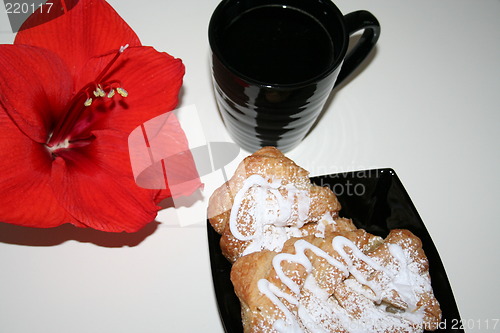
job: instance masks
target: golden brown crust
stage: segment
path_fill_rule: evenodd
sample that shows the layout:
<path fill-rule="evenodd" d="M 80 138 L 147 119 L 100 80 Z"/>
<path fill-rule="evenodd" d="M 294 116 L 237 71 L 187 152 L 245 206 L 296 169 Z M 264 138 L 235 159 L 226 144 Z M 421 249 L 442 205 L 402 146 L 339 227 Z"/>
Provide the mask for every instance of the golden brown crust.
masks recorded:
<path fill-rule="evenodd" d="M 295 261 L 282 261 L 280 266 L 286 276 L 290 277 L 300 288 L 300 296 L 295 294 L 283 281 L 273 266 L 273 259 L 280 255 L 276 252 L 266 251 L 254 253 L 238 259 L 233 266 L 231 277 L 236 293 L 241 301 L 245 332 L 278 332 L 273 325 L 280 319 L 287 320 L 286 314 L 267 296 L 258 288 L 259 281 L 264 280 L 274 285 L 281 291 L 298 299 L 297 305 L 276 293 L 278 299 L 295 317 L 298 324 L 305 333 L 310 331 L 304 321 L 306 317 L 297 315 L 300 307 L 310 312 L 315 325 L 320 325 L 325 331 L 346 332 L 348 324 L 355 325 L 366 324 L 365 330 L 375 332 L 422 332 L 424 327 L 428 330 L 436 329 L 440 320 L 441 312 L 439 305 L 432 292 L 419 284 L 430 280 L 428 273 L 428 263 L 418 238 L 407 230 L 393 230 L 385 240 L 359 229 L 352 231 L 328 234 L 324 239 L 312 236 L 293 238 L 286 242 L 281 253 L 297 254 L 296 243 L 301 239 L 328 253 L 331 257 L 347 266 L 347 259 L 371 282 L 360 283 L 351 272 L 347 277 L 338 267 L 330 264 L 327 260 L 307 248 L 304 252 L 312 265 L 311 271 Z M 349 247 L 344 247 L 348 259 L 339 253 L 334 241 L 339 236 L 348 239 L 369 258 L 377 263 L 381 268 L 375 269 L 358 258 Z M 395 283 L 403 281 L 398 274 L 408 274 L 417 285 L 412 289 L 416 296 L 416 309 L 403 301 L 407 289 L 394 289 Z M 369 286 L 371 283 L 384 288 L 382 300 L 380 304 L 362 294 L 375 295 Z M 308 280 L 312 280 L 328 298 L 324 299 L 314 294 L 315 289 L 308 286 Z M 397 257 L 403 253 L 411 268 L 401 267 L 401 259 Z M 419 313 L 423 322 L 417 322 L 415 313 Z M 329 315 L 321 314 L 323 308 L 329 309 Z M 343 315 L 331 315 L 333 310 Z M 385 312 L 387 319 L 380 318 Z M 323 305 L 316 304 L 320 298 Z M 366 313 L 374 315 L 369 317 Z"/>
<path fill-rule="evenodd" d="M 297 165 L 274 147 L 265 147 L 247 157 L 240 163 L 233 176 L 213 193 L 209 200 L 208 212 L 209 220 L 214 229 L 221 235 L 221 248 L 223 253 L 229 261 L 233 262 L 242 255 L 250 244 L 250 240 L 235 236 L 232 231 L 230 222 L 231 212 L 234 207 L 237 194 L 244 189 L 245 183 L 251 176 L 256 175 L 261 176 L 270 186 L 266 193 L 269 202 L 274 200 L 277 207 L 279 199 L 277 196 L 293 201 L 291 216 L 285 225 L 280 225 L 279 227 L 287 228 L 287 232 L 292 233 L 297 231 L 288 230 L 297 223 L 302 235 L 321 232 L 317 229 L 317 225 L 322 219 L 326 227 L 320 226 L 322 230 L 355 229 L 351 221 L 346 219 L 339 220 L 339 223 L 332 223 L 341 207 L 335 195 L 329 188 L 314 185 L 310 182 L 307 171 Z M 237 213 L 236 227 L 239 232 L 246 236 L 256 232 L 256 228 L 263 228 L 252 213 L 255 202 L 252 192 L 256 186 L 249 188 L 241 200 L 241 205 Z M 305 221 L 299 221 L 301 196 L 306 196 L 309 201 Z M 266 233 L 279 232 L 274 227 L 266 226 Z M 280 182 L 279 187 L 270 184 L 274 182 Z M 255 246 L 259 250 L 267 247 Z"/>
<path fill-rule="evenodd" d="M 279 150 L 274 147 L 264 147 L 253 154 L 245 158 L 238 166 L 232 178 L 216 190 L 209 199 L 208 212 L 209 220 L 211 224 L 220 235 L 228 222 L 228 216 L 233 204 L 235 194 L 242 188 L 244 180 L 253 174 L 257 174 L 266 177 L 287 178 L 291 181 L 297 181 L 304 183 L 306 178 L 308 183 L 308 172 L 298 166 L 291 160 L 284 156 Z"/>
<path fill-rule="evenodd" d="M 291 325 L 302 331 L 348 332 L 350 328 L 373 332 L 419 332 L 436 329 L 441 317 L 441 311 L 430 284 L 429 266 L 420 239 L 407 230 L 392 230 L 385 240 L 355 227 L 352 220 L 338 216 L 340 204 L 331 189 L 310 184 L 308 173 L 273 147 L 265 147 L 243 160 L 238 167 L 233 177 L 214 192 L 209 201 L 208 214 L 210 223 L 221 236 L 220 246 L 223 254 L 232 263 L 231 280 L 241 304 L 244 332 L 275 332 L 292 329 Z"/>

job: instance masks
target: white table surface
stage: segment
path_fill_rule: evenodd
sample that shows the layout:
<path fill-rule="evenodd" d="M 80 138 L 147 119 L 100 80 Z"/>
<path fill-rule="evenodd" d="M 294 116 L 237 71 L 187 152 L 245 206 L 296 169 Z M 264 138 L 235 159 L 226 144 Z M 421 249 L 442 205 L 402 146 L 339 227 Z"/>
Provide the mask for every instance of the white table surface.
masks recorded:
<path fill-rule="evenodd" d="M 382 28 L 381 38 L 365 69 L 335 92 L 320 122 L 309 136 L 288 155 L 314 175 L 389 166 L 396 171 L 410 195 L 438 249 L 450 280 L 461 315 L 472 331 L 493 331 L 494 320 L 500 318 L 499 285 L 500 220 L 498 216 L 500 197 L 500 130 L 500 0 L 426 0 L 412 1 L 390 0 L 336 0 L 343 13 L 364 9 L 371 11 L 380 21 Z M 180 209 L 168 208 L 160 212 L 156 222 L 137 234 L 124 236 L 66 227 L 49 230 L 24 230 L 0 224 L 0 333 L 51 333 L 222 332 L 211 280 L 204 215 L 208 195 L 223 181 L 220 171 L 202 178 L 206 185 L 204 193 L 196 198 L 189 198 Z M 111 0 L 111 4 L 136 31 L 143 43 L 181 58 L 187 67 L 180 106 L 194 107 L 204 127 L 206 141 L 229 141 L 215 104 L 211 83 L 207 26 L 218 0 L 155 0 L 135 1 Z M 4 8 L 0 4 L 0 43 L 11 43 L 14 37 L 8 24 Z M 248 152 L 242 151 L 236 160 L 225 168 L 229 175 Z"/>

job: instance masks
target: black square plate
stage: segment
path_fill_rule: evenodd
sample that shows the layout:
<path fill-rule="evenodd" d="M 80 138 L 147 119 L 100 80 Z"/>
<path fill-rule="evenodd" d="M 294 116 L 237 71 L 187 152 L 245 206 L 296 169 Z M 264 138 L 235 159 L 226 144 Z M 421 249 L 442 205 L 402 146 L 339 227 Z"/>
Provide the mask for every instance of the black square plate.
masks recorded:
<path fill-rule="evenodd" d="M 338 197 L 342 207 L 340 216 L 351 218 L 357 227 L 365 229 L 369 233 L 385 237 L 391 229 L 408 229 L 422 240 L 424 250 L 429 260 L 431 280 L 435 296 L 439 302 L 442 310 L 442 322 L 439 329 L 434 332 L 465 332 L 460 327 L 461 321 L 456 302 L 442 262 L 435 246 L 425 226 L 400 180 L 392 169 L 376 169 L 372 170 L 359 171 L 321 176 L 312 178 L 313 182 L 318 185 L 330 187 Z M 208 241 L 214 287 L 219 311 L 224 328 L 226 333 L 238 333 L 243 332 L 239 301 L 235 294 L 230 278 L 231 265 L 222 254 L 219 245 L 220 237 L 208 222 Z"/>

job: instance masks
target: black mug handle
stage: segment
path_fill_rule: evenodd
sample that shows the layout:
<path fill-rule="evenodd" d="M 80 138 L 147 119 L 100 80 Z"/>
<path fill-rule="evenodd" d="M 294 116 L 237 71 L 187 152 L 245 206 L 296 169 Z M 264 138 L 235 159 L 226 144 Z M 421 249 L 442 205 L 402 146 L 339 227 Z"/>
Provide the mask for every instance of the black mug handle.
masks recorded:
<path fill-rule="evenodd" d="M 359 10 L 348 14 L 344 16 L 344 19 L 348 35 L 351 36 L 356 32 L 364 29 L 363 33 L 355 46 L 353 46 L 345 58 L 340 72 L 336 81 L 335 86 L 339 85 L 342 81 L 360 65 L 374 47 L 380 35 L 380 25 L 377 19 L 370 12 L 363 10 Z"/>

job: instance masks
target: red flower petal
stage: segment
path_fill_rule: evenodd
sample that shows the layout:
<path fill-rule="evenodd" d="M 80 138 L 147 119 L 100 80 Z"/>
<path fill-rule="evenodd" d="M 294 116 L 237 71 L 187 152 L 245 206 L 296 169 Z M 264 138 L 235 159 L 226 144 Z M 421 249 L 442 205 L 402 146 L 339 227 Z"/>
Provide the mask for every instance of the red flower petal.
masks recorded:
<path fill-rule="evenodd" d="M 73 7 L 65 14 L 47 22 L 47 13 L 37 12 L 30 16 L 16 36 L 14 44 L 25 44 L 38 46 L 51 50 L 66 62 L 71 73 L 75 74 L 84 68 L 84 64 L 92 57 L 100 55 L 124 45 L 137 46 L 141 44 L 136 34 L 108 3 L 102 0 L 55 0 L 51 10 L 56 16 L 58 11 Z M 41 24 L 38 22 L 46 22 Z"/>
<path fill-rule="evenodd" d="M 158 192 L 142 189 L 135 184 L 128 158 L 127 141 L 127 135 L 118 131 L 108 130 L 94 132 L 95 140 L 87 146 L 71 151 L 62 152 L 60 157 L 56 158 L 53 164 L 51 185 L 61 204 L 78 220 L 83 224 L 98 230 L 116 232 L 124 231 L 131 232 L 137 231 L 155 218 L 158 208 L 153 201 Z"/>
<path fill-rule="evenodd" d="M 49 183 L 51 168 L 51 159 L 44 146 L 33 141 L 20 132 L 0 105 L 0 127 L 4 134 L 0 136 L 0 161 L 0 175 L 0 187 L 2 195 L 0 197 L 0 221 L 31 227 L 54 227 L 67 222 L 76 222 L 59 204 L 58 200 L 54 197 Z"/>
<path fill-rule="evenodd" d="M 150 120 L 134 130 L 128 138 L 131 165 L 137 185 L 145 188 L 156 189 L 168 188 L 172 197 L 186 196 L 190 195 L 201 185 L 192 154 L 189 149 L 187 139 L 179 123 L 177 118 L 173 112 L 169 112 L 161 115 Z"/>
<path fill-rule="evenodd" d="M 36 142 L 46 143 L 51 125 L 64 109 L 71 96 L 73 83 L 65 66 L 58 57 L 46 50 L 35 47 L 27 46 L 0 45 L 0 103 L 3 107 L 2 113 L 6 112 L 22 132 Z M 1 129 L 6 133 L 11 133 Z"/>
<path fill-rule="evenodd" d="M 185 135 L 177 121 L 169 122 L 158 121 L 169 126 L 163 126 L 160 135 L 154 135 L 150 129 L 156 125 L 149 123 L 155 118 L 163 115 L 168 111 L 174 109 L 178 101 L 178 94 L 181 87 L 184 73 L 184 67 L 180 59 L 176 59 L 165 53 L 160 53 L 150 47 L 133 47 L 126 50 L 111 69 L 111 73 L 104 79 L 113 81 L 118 80 L 129 93 L 127 98 L 114 97 L 119 101 L 109 105 L 106 111 L 107 115 L 92 124 L 92 129 L 117 129 L 126 133 L 130 133 L 146 122 L 151 124 L 146 129 L 150 138 L 154 137 L 159 144 L 149 147 L 155 150 L 155 159 L 151 166 L 148 170 L 141 169 L 142 174 L 141 182 L 146 178 L 153 181 L 154 185 L 148 188 L 163 188 L 157 184 L 162 183 L 164 171 L 170 185 L 175 185 L 174 193 L 171 193 L 172 188 L 160 192 L 156 202 L 170 195 L 178 196 L 190 194 L 201 185 Z M 76 84 L 82 85 L 100 72 L 109 62 L 113 55 L 91 59 L 86 67 L 94 69 L 94 73 L 86 70 Z"/>
<path fill-rule="evenodd" d="M 39 12 L 28 19 L 25 27 L 32 27 L 18 33 L 14 46 L 1 46 L 0 51 L 0 124 L 9 135 L 0 138 L 0 144 L 6 148 L 0 152 L 0 158 L 7 161 L 0 168 L 5 176 L 0 181 L 3 197 L 0 201 L 0 219 L 11 223 L 42 227 L 54 226 L 67 222 L 106 231 L 136 231 L 155 218 L 158 207 L 154 204 L 171 193 L 170 189 L 154 190 L 139 188 L 134 181 L 127 146 L 128 133 L 146 121 L 175 108 L 184 73 L 184 67 L 181 61 L 151 48 L 141 47 L 137 36 L 110 6 L 103 0 L 55 0 L 54 10 L 71 8 L 66 14 L 40 25 L 46 18 Z M 87 108 L 77 109 L 79 99 L 68 109 L 69 102 L 81 87 L 94 82 L 98 77 L 117 84 L 129 91 L 129 97 L 100 98 Z M 57 131 L 62 135 L 70 130 L 75 139 L 87 139 L 90 132 L 94 137 L 87 146 L 88 141 L 77 141 L 78 147 L 64 148 L 65 143 L 57 147 L 55 160 L 44 145 L 52 130 Z M 103 78 L 99 75 L 115 55 L 113 51 L 128 43 L 131 47 L 114 64 Z M 58 122 L 64 112 L 81 112 L 90 118 Z M 180 149 L 188 145 L 183 136 L 173 138 Z M 184 165 L 174 165 L 175 172 L 182 174 Z M 18 209 L 25 202 L 29 207 Z M 196 178 L 192 184 L 199 182 Z M 190 170 L 193 165 L 186 166 Z"/>
<path fill-rule="evenodd" d="M 133 47 L 126 49 L 110 70 L 109 75 L 105 76 L 104 80 L 115 80 L 120 82 L 122 87 L 128 91 L 128 97 L 123 98 L 115 94 L 114 103 L 107 103 L 105 107 L 106 116 L 92 124 L 92 129 L 115 129 L 129 133 L 145 122 L 159 115 L 174 109 L 178 102 L 178 94 L 181 87 L 184 73 L 184 66 L 180 59 L 176 59 L 166 53 L 161 53 L 150 47 Z M 92 82 L 113 57 L 114 53 L 110 55 L 91 59 L 86 66 L 87 70 L 83 71 L 75 83 L 79 86 L 84 86 L 87 82 Z M 102 108 L 98 103 L 91 107 Z"/>

